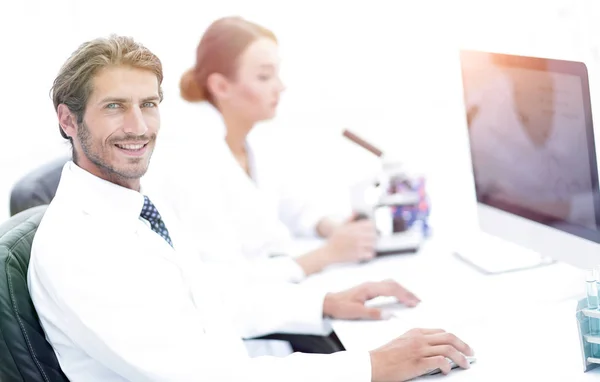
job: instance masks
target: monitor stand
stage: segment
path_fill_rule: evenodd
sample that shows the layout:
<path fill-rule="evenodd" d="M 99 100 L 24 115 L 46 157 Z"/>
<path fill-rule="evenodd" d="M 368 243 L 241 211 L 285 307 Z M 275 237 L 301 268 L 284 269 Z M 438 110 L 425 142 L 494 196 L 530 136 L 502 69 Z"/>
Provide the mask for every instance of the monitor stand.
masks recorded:
<path fill-rule="evenodd" d="M 455 256 L 480 272 L 487 275 L 499 274 L 536 268 L 556 263 L 552 258 L 542 256 L 538 253 L 498 237 L 481 232 L 475 234 L 460 244 L 454 252 Z"/>

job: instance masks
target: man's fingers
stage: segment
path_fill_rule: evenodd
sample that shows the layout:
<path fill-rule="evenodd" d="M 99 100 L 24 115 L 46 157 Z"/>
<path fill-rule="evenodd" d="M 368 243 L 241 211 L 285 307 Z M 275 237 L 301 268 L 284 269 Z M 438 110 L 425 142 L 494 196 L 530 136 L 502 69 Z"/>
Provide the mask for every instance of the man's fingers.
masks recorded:
<path fill-rule="evenodd" d="M 429 328 L 417 328 L 409 331 L 409 333 L 418 333 L 424 335 L 428 335 L 441 333 L 445 333 L 445 330 L 441 329 Z"/>
<path fill-rule="evenodd" d="M 427 357 L 431 357 L 442 356 L 448 358 L 463 369 L 468 369 L 470 366 L 470 364 L 464 355 L 451 345 L 441 345 L 437 346 L 430 347 L 426 350 L 425 355 Z"/>
<path fill-rule="evenodd" d="M 383 317 L 383 313 L 380 309 L 376 308 L 372 308 L 364 307 L 364 313 L 363 313 L 361 318 L 365 319 L 378 320 L 379 320 L 385 317 Z"/>
<path fill-rule="evenodd" d="M 346 314 L 342 317 L 337 317 L 353 320 L 378 320 L 390 318 L 389 315 L 387 315 L 380 309 L 372 307 L 367 307 L 362 304 L 358 303 L 353 303 L 352 306 L 348 306 L 346 310 Z"/>
<path fill-rule="evenodd" d="M 363 255 L 368 257 L 369 258 L 373 258 L 376 253 L 376 249 L 374 243 L 362 243 L 360 246 L 359 250 Z"/>
<path fill-rule="evenodd" d="M 367 249 L 364 249 L 359 252 L 359 256 L 360 260 L 369 260 L 375 257 L 376 254 L 375 251 Z"/>
<path fill-rule="evenodd" d="M 427 342 L 432 346 L 449 345 L 468 356 L 473 356 L 474 354 L 473 350 L 464 342 L 452 333 L 438 333 L 427 336 Z"/>
<path fill-rule="evenodd" d="M 410 307 L 416 306 L 421 300 L 415 295 L 407 289 L 402 286 L 396 282 L 391 280 L 384 282 L 389 285 L 394 292 L 394 296 L 398 299 L 398 301 Z"/>
<path fill-rule="evenodd" d="M 383 296 L 396 297 L 400 303 L 402 303 L 410 307 L 416 306 L 420 301 L 414 294 L 406 289 L 396 282 L 391 280 L 386 280 L 386 281 L 367 284 L 367 299 L 371 299 L 379 296 Z"/>
<path fill-rule="evenodd" d="M 443 374 L 448 374 L 451 370 L 450 364 L 444 356 L 435 356 L 431 357 L 425 358 L 421 361 L 425 372 L 431 371 L 436 369 L 440 369 Z"/>

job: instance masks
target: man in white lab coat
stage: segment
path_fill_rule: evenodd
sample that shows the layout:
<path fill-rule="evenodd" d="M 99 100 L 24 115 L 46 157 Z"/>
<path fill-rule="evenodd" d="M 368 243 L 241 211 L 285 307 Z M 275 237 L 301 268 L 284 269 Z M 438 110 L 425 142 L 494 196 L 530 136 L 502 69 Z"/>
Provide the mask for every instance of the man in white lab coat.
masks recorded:
<path fill-rule="evenodd" d="M 160 126 L 159 104 L 161 100 L 162 67 L 159 58 L 130 38 L 114 36 L 85 43 L 68 59 L 54 82 L 53 96 L 62 135 L 72 143 L 74 160 L 65 166 L 56 196 L 48 208 L 34 239 L 28 277 L 31 296 L 46 334 L 67 377 L 72 381 L 230 381 L 235 380 L 268 381 L 388 381 L 407 380 L 439 367 L 449 373 L 448 357 L 464 368 L 469 366 L 463 354 L 472 354 L 471 349 L 458 338 L 441 330 L 414 330 L 371 352 L 340 352 L 330 355 L 295 354 L 284 358 L 262 357 L 249 359 L 240 339 L 276 331 L 283 332 L 319 333 L 325 316 L 351 319 L 356 318 L 379 317 L 380 311 L 363 306 L 366 300 L 379 295 L 391 295 L 410 306 L 419 302 L 414 296 L 394 282 L 365 284 L 343 292 L 322 294 L 293 285 L 245 284 L 243 275 L 221 273 L 217 268 L 208 268 L 186 250 L 185 237 L 167 208 L 141 191 L 140 178 L 146 172 Z M 224 305 L 223 298 L 235 302 Z"/>

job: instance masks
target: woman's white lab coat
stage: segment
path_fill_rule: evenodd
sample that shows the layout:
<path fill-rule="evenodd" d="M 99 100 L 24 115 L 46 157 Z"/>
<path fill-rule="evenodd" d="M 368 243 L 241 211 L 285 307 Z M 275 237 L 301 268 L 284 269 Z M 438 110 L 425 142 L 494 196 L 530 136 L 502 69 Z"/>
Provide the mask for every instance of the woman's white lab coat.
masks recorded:
<path fill-rule="evenodd" d="M 247 140 L 251 177 L 247 175 L 232 154 L 224 139 L 224 124 L 219 114 L 213 108 L 201 121 L 158 146 L 151 167 L 153 180 L 161 182 L 160 187 L 182 221 L 194 237 L 204 261 L 227 263 L 232 266 L 250 266 L 255 276 L 295 282 L 301 281 L 306 275 L 292 258 L 300 249 L 295 238 L 300 237 L 316 238 L 315 228 L 320 219 L 327 216 L 347 217 L 351 213 L 348 191 L 342 187 L 336 188 L 323 177 L 303 170 L 301 157 L 293 157 L 292 150 L 284 143 L 258 139 L 251 134 Z"/>

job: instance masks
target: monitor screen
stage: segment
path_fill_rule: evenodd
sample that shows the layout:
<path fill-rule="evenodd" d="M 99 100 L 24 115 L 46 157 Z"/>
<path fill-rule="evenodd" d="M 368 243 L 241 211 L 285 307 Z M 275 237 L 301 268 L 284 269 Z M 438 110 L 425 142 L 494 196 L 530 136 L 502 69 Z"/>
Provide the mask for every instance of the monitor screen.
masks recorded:
<path fill-rule="evenodd" d="M 597 168 L 587 69 L 584 63 L 473 51 L 461 51 L 461 66 L 472 164 L 477 198 L 478 202 L 600 243 L 600 211 Z"/>

